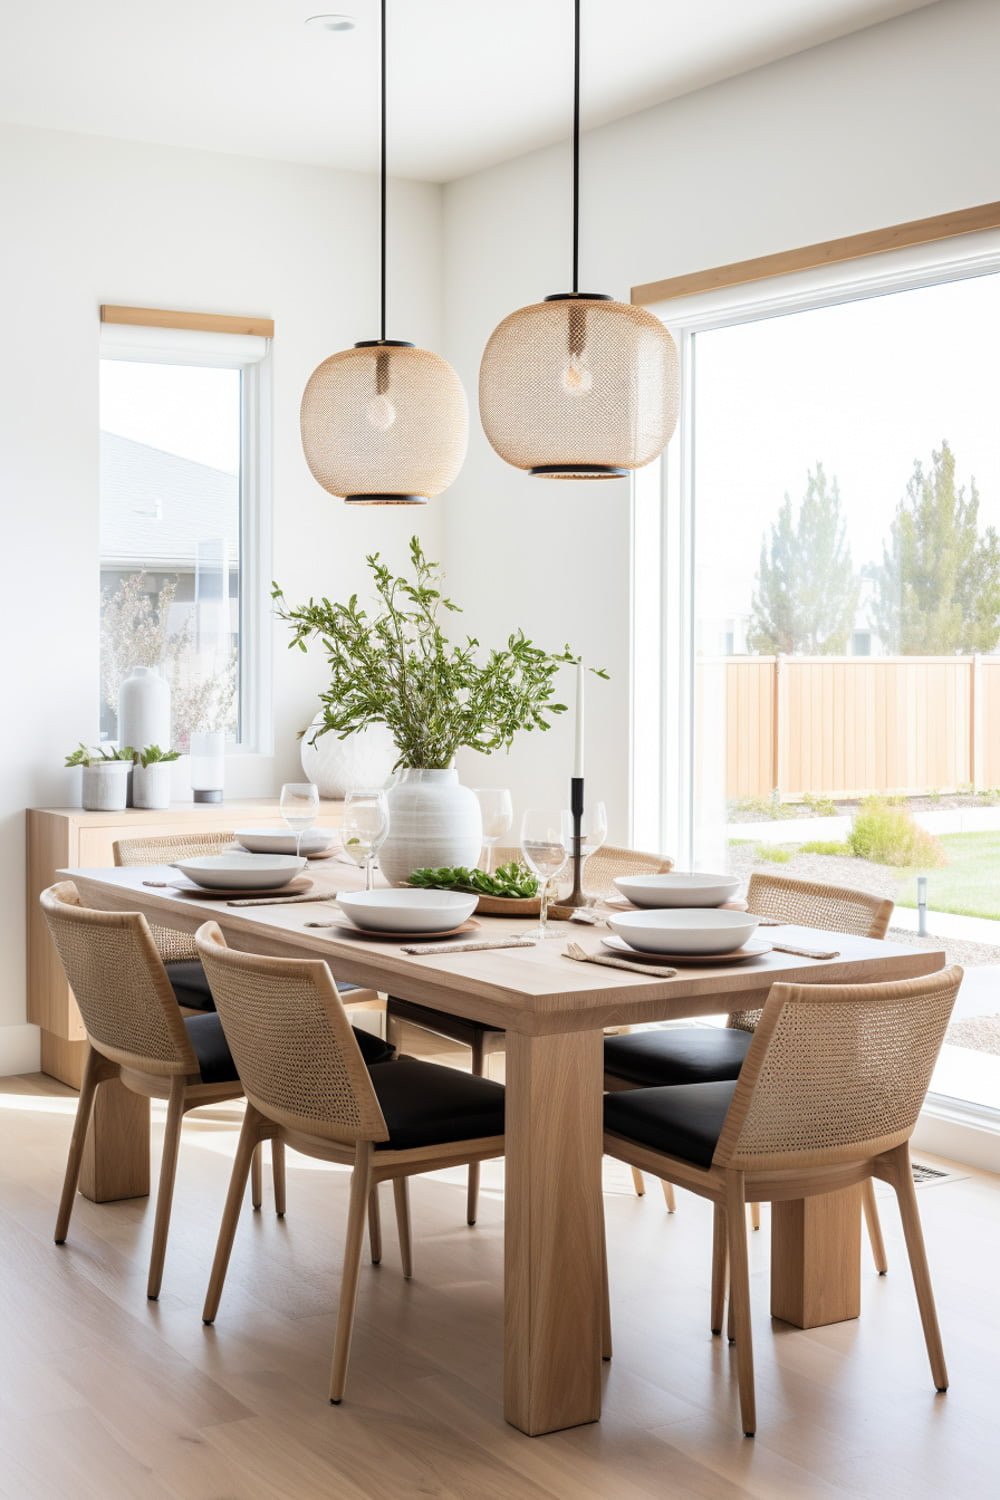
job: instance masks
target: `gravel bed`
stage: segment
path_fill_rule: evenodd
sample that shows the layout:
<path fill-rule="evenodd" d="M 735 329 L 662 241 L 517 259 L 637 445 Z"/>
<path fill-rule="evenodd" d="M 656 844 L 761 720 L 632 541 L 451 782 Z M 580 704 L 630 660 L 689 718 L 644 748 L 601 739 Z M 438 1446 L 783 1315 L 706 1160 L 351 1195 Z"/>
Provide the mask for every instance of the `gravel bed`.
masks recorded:
<path fill-rule="evenodd" d="M 1000 803 L 1000 789 L 978 794 L 958 793 L 906 797 L 903 802 L 910 813 L 995 807 Z M 752 807 L 733 805 L 728 808 L 727 821 L 732 824 L 759 822 L 773 816 L 767 799 L 761 799 L 758 806 Z M 782 802 L 776 820 L 783 818 L 809 818 L 832 815 L 826 812 L 817 811 L 814 805 Z M 835 815 L 852 815 L 859 809 L 859 799 L 831 799 L 834 803 Z"/>

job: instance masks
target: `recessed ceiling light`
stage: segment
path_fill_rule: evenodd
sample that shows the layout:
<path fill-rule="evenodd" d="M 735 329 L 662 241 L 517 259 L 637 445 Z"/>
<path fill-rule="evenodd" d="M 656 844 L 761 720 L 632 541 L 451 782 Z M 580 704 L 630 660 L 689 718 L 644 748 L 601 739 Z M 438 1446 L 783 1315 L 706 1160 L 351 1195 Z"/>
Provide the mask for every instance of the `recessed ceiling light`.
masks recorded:
<path fill-rule="evenodd" d="M 329 32 L 347 32 L 356 28 L 356 17 L 343 13 L 314 15 L 306 19 L 305 25 Z"/>

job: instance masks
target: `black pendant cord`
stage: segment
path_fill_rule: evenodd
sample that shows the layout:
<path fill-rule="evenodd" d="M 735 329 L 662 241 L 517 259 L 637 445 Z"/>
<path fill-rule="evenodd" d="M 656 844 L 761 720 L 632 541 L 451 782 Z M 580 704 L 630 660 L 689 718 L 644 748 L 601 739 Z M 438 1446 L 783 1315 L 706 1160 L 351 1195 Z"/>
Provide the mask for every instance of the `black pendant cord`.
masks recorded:
<path fill-rule="evenodd" d="M 387 294 L 386 250 L 387 240 L 386 222 L 387 192 L 387 67 L 386 14 L 387 0 L 381 0 L 381 28 L 380 51 L 381 87 L 380 193 L 380 246 L 381 268 L 380 297 L 380 338 L 383 343 L 386 339 L 386 316 Z"/>
<path fill-rule="evenodd" d="M 579 208 L 580 142 L 580 14 L 581 0 L 575 0 L 574 77 L 573 167 L 573 212 L 572 291 L 575 297 L 579 289 Z"/>

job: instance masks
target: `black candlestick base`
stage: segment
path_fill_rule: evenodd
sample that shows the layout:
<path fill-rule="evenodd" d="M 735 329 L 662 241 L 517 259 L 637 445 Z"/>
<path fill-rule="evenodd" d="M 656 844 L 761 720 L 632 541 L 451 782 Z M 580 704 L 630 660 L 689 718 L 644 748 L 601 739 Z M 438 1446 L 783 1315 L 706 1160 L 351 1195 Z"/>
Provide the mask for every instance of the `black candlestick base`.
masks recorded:
<path fill-rule="evenodd" d="M 563 907 L 580 908 L 587 904 L 582 888 L 582 818 L 584 810 L 584 778 L 573 776 L 571 780 L 571 811 L 573 819 L 573 839 L 572 862 L 573 886 L 570 896 L 559 902 Z"/>

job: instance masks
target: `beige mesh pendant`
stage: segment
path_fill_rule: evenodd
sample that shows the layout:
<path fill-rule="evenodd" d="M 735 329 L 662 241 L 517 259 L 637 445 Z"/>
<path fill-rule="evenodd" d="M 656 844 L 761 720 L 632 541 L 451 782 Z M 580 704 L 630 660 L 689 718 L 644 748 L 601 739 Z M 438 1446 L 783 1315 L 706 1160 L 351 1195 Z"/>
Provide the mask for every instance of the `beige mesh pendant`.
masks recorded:
<path fill-rule="evenodd" d="M 386 0 L 381 0 L 381 143 L 380 176 L 381 336 L 331 356 L 315 369 L 306 386 L 299 413 L 303 451 L 312 476 L 329 493 L 356 504 L 421 504 L 445 490 L 456 478 L 464 460 L 468 437 L 468 409 L 464 390 L 452 365 L 434 353 L 386 337 Z"/>
<path fill-rule="evenodd" d="M 571 291 L 523 308 L 504 319 L 489 338 L 481 363 L 479 389 L 480 416 L 486 436 L 499 456 L 514 467 L 548 478 L 614 479 L 649 463 L 661 453 L 676 428 L 679 397 L 679 360 L 674 340 L 660 321 L 649 312 L 599 294 L 579 292 L 580 18 L 580 0 L 574 0 L 573 242 Z"/>

